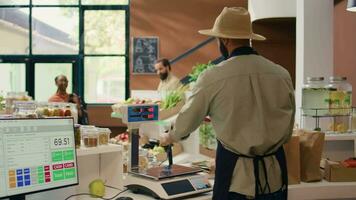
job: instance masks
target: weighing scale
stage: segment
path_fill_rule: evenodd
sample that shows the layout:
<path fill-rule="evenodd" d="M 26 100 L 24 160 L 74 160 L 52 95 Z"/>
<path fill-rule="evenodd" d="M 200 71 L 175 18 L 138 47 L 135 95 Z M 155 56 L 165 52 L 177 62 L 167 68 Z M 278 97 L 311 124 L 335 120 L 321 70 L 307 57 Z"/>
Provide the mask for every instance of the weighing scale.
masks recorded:
<path fill-rule="evenodd" d="M 212 187 L 207 178 L 201 174 L 202 170 L 198 168 L 194 168 L 173 164 L 172 146 L 165 147 L 169 164 L 165 166 L 154 167 L 144 170 L 140 170 L 138 163 L 139 163 L 139 129 L 143 126 L 151 123 L 157 123 L 159 120 L 159 106 L 156 104 L 142 104 L 138 105 L 126 105 L 121 107 L 122 121 L 127 124 L 130 134 L 131 150 L 130 155 L 131 161 L 129 167 L 129 173 L 123 185 L 135 193 L 140 193 L 147 194 L 159 199 L 181 199 L 189 196 L 193 196 L 212 191 Z M 157 131 L 155 135 L 151 134 L 145 135 L 151 139 L 159 139 L 160 131 Z"/>

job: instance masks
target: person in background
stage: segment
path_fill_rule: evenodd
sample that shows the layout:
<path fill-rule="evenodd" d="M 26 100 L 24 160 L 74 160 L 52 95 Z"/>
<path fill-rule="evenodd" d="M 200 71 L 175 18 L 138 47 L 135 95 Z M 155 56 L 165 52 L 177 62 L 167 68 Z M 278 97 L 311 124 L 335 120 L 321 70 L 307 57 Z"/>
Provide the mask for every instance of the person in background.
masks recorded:
<path fill-rule="evenodd" d="M 72 103 L 77 105 L 78 115 L 78 123 L 84 125 L 88 124 L 88 116 L 86 110 L 85 105 L 79 96 L 75 94 L 71 94 L 67 93 L 68 81 L 67 77 L 64 75 L 59 75 L 55 77 L 55 83 L 57 87 L 57 91 L 56 92 L 53 96 L 49 98 L 48 102 L 57 102 Z"/>
<path fill-rule="evenodd" d="M 171 66 L 169 60 L 165 58 L 159 60 L 157 60 L 155 65 L 154 65 L 157 75 L 159 75 L 160 79 L 161 80 L 157 89 L 160 92 L 164 92 L 176 90 L 178 88 L 182 85 L 180 82 L 180 81 L 176 76 L 172 74 L 171 70 Z"/>
<path fill-rule="evenodd" d="M 225 7 L 222 12 L 217 18 L 212 29 L 198 31 L 202 34 L 216 37 L 220 51 L 225 60 L 212 68 L 205 71 L 199 77 L 190 97 L 178 115 L 174 124 L 168 133 L 161 135 L 160 142 L 162 146 L 181 140 L 198 128 L 206 116 L 209 116 L 216 133 L 218 144 L 216 152 L 216 160 L 215 177 L 213 193 L 213 200 L 244 200 L 248 199 L 267 200 L 287 200 L 288 180 L 286 162 L 283 146 L 291 137 L 294 123 L 295 109 L 294 89 L 290 75 L 287 70 L 258 54 L 250 45 L 250 40 L 266 40 L 263 36 L 253 33 L 250 15 L 246 9 L 239 7 L 229 8 Z"/>
<path fill-rule="evenodd" d="M 67 77 L 64 75 L 59 75 L 55 77 L 55 83 L 57 87 L 57 90 L 55 94 L 51 97 L 50 97 L 48 101 L 51 102 L 68 102 L 69 100 L 69 94 L 67 93 L 68 81 Z"/>

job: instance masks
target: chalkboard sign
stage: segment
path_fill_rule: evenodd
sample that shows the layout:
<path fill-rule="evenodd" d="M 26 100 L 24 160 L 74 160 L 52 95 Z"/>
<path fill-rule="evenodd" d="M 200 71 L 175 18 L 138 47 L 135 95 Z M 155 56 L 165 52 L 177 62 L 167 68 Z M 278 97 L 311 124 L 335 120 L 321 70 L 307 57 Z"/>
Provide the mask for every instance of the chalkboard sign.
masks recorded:
<path fill-rule="evenodd" d="M 158 49 L 159 45 L 158 44 L 159 40 L 158 37 L 140 37 L 136 38 L 133 38 L 133 73 L 136 74 L 151 74 L 155 73 L 154 65 L 156 60 L 158 59 Z"/>

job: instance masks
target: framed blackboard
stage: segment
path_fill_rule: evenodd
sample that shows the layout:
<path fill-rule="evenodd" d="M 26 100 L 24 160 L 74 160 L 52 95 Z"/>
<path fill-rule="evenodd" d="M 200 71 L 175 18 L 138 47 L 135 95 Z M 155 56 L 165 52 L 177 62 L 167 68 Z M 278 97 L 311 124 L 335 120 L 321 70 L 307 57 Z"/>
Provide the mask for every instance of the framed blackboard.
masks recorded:
<path fill-rule="evenodd" d="M 154 66 L 155 62 L 158 58 L 159 50 L 158 52 L 159 45 L 159 41 L 158 37 L 135 37 L 132 39 L 133 45 L 133 50 L 132 54 L 133 74 L 154 74 L 155 72 Z"/>

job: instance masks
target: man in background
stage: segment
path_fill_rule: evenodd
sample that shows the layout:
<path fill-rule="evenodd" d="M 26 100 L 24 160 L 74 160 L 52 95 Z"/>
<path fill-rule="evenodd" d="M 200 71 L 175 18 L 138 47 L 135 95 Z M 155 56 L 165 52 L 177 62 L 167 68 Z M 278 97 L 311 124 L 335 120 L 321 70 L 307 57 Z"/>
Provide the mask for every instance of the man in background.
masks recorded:
<path fill-rule="evenodd" d="M 157 89 L 158 91 L 162 93 L 163 92 L 171 91 L 175 90 L 181 86 L 180 80 L 174 75 L 172 74 L 171 70 L 171 66 L 169 60 L 165 58 L 162 59 L 158 60 L 157 60 L 155 65 L 154 65 L 157 75 L 159 75 L 161 81 Z"/>

